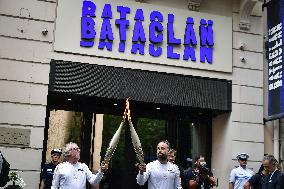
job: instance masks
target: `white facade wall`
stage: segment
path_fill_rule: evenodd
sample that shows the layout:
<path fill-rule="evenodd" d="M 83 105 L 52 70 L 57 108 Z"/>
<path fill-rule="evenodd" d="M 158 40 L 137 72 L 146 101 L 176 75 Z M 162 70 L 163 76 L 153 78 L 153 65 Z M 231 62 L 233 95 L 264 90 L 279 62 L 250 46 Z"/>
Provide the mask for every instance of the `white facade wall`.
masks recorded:
<path fill-rule="evenodd" d="M 195 69 L 149 64 L 143 64 L 143 69 L 140 62 L 134 62 L 122 60 L 75 55 L 76 54 L 53 52 L 54 33 L 57 1 L 53 0 L 44 1 L 40 0 L 0 0 L 0 104 L 0 127 L 26 129 L 30 130 L 30 141 L 27 147 L 0 144 L 0 149 L 10 162 L 12 169 L 23 171 L 22 175 L 27 184 L 25 188 L 32 189 L 38 188 L 39 181 L 40 165 L 42 157 L 43 140 L 46 112 L 49 75 L 49 63 L 51 59 L 67 60 L 76 62 L 91 63 L 129 68 L 199 76 L 232 80 L 232 112 L 215 118 L 213 122 L 212 165 L 214 176 L 219 179 L 219 189 L 227 188 L 230 170 L 237 164 L 235 157 L 239 152 L 246 152 L 250 154 L 249 167 L 257 171 L 264 152 L 263 109 L 263 41 L 261 3 L 257 4 L 250 19 L 252 28 L 248 31 L 239 30 L 239 1 L 216 0 L 210 1 L 205 0 L 201 3 L 200 12 L 232 17 L 233 25 L 232 29 L 233 35 L 232 41 L 233 45 L 232 52 L 233 73 L 215 72 Z M 187 10 L 186 1 L 158 0 L 160 1 L 148 0 L 149 4 L 155 4 Z M 245 49 L 240 51 L 239 47 L 241 42 L 245 43 Z M 49 32 L 46 36 L 42 35 L 44 28 Z M 245 57 L 246 63 L 241 62 L 239 57 Z"/>
<path fill-rule="evenodd" d="M 219 180 L 220 188 L 228 188 L 229 174 L 231 169 L 238 165 L 236 158 L 236 155 L 242 152 L 247 152 L 250 156 L 248 163 L 248 167 L 253 169 L 256 173 L 260 167 L 264 152 L 264 139 L 263 116 L 263 27 L 263 22 L 261 8 L 261 4 L 258 2 L 254 8 L 251 17 L 250 15 L 251 27 L 250 31 L 244 31 L 239 28 L 240 18 L 240 1 L 234 0 L 233 3 L 233 29 L 233 49 L 232 100 L 232 110 L 231 114 L 223 115 L 216 117 L 213 121 L 213 139 L 212 160 L 213 164 L 212 168 L 215 168 L 216 176 Z M 242 42 L 244 45 L 244 50 L 239 49 Z M 241 58 L 245 58 L 245 62 L 241 62 Z"/>
<path fill-rule="evenodd" d="M 24 171 L 21 174 L 27 185 L 25 188 L 32 189 L 38 188 L 39 184 L 40 167 L 42 159 L 42 152 L 46 112 L 47 99 L 49 76 L 49 71 L 50 53 L 52 49 L 53 33 L 56 5 L 56 1 L 18 0 L 0 0 L 0 92 L 0 128 L 11 128 L 26 129 L 30 131 L 29 142 L 28 146 L 0 144 L 0 149 L 10 163 L 12 170 Z M 42 31 L 45 27 L 49 32 L 47 36 L 42 35 Z"/>

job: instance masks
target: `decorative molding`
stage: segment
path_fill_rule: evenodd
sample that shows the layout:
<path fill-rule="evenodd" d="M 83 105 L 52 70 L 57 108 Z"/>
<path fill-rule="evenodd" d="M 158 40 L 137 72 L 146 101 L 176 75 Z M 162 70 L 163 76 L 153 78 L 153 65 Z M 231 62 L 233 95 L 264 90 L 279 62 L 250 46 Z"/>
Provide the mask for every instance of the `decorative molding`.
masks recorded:
<path fill-rule="evenodd" d="M 251 24 L 250 20 L 250 16 L 252 12 L 253 9 L 258 2 L 262 2 L 262 0 L 241 0 L 240 3 L 240 19 L 239 28 L 242 30 L 246 30 L 246 31 L 250 30 Z"/>
<path fill-rule="evenodd" d="M 187 0 L 188 4 L 188 9 L 192 11 L 197 11 L 198 13 L 202 0 Z"/>

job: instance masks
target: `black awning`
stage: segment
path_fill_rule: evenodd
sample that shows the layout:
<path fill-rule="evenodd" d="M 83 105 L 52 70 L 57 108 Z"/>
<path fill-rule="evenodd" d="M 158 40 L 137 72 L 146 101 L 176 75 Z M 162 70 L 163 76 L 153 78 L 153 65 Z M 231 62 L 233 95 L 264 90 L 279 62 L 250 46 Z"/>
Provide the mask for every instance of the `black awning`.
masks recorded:
<path fill-rule="evenodd" d="M 49 94 L 64 94 L 103 98 L 104 99 L 112 99 L 125 100 L 128 96 L 133 101 L 159 104 L 197 109 L 203 109 L 215 111 L 227 112 L 231 111 L 232 95 L 232 85 L 231 81 L 225 80 L 205 78 L 156 72 L 121 68 L 99 65 L 53 60 L 51 61 L 51 68 L 49 90 Z"/>

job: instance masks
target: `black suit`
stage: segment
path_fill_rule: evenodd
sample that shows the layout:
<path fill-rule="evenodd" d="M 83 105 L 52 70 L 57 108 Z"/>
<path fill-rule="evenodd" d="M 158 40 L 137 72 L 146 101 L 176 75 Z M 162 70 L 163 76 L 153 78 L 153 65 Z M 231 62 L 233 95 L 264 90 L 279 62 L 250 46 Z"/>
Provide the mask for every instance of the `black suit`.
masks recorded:
<path fill-rule="evenodd" d="M 276 170 L 272 176 L 271 178 L 271 174 L 267 175 L 264 179 L 264 181 L 262 185 L 262 189 L 284 189 L 284 175 L 278 170 Z"/>

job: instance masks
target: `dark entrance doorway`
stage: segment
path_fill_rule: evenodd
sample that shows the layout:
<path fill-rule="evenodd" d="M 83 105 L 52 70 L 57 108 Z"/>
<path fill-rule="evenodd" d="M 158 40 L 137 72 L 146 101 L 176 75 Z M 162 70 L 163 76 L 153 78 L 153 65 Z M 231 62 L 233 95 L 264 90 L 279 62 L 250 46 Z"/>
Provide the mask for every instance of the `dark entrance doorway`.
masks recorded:
<path fill-rule="evenodd" d="M 231 111 L 231 92 L 232 86 L 231 81 L 215 79 L 155 72 L 145 71 L 103 66 L 92 64 L 85 64 L 72 62 L 56 61 L 51 61 L 51 69 L 47 110 L 59 109 L 83 112 L 85 120 L 84 122 L 85 126 L 81 133 L 84 137 L 82 144 L 86 157 L 90 153 L 88 141 L 91 141 L 89 132 L 91 127 L 90 115 L 97 114 L 101 114 L 113 116 L 118 116 L 119 122 L 123 113 L 126 98 L 130 97 L 133 123 L 142 142 L 146 161 L 150 161 L 155 158 L 157 141 L 167 139 L 171 143 L 171 147 L 177 150 L 177 163 L 184 166 L 186 157 L 193 157 L 200 154 L 204 155 L 210 165 L 211 149 L 211 121 L 214 116 Z M 112 166 L 118 177 L 110 179 L 114 184 L 113 188 L 134 189 L 137 187 L 135 178 L 136 174 L 136 170 L 134 165 L 136 161 L 128 129 L 123 134 L 121 145 L 118 149 L 117 156 L 121 159 L 113 159 Z M 113 133 L 118 127 L 119 123 L 103 128 L 106 130 L 113 127 Z M 104 146 L 109 143 L 109 139 L 103 137 Z M 154 122 L 161 122 L 160 126 L 155 126 Z M 104 148 L 100 156 L 103 158 Z M 84 159 L 88 165 L 88 159 Z M 110 137 L 114 134 L 110 132 Z"/>
<path fill-rule="evenodd" d="M 159 141 L 165 139 L 169 141 L 171 145 L 177 152 L 177 163 L 183 167 L 186 166 L 185 158 L 192 158 L 197 155 L 201 154 L 205 156 L 210 166 L 211 152 L 211 117 L 210 112 L 206 112 L 188 111 L 165 106 L 158 106 L 155 104 L 139 103 L 130 101 L 132 113 L 131 114 L 133 124 L 141 141 L 146 163 L 150 162 L 156 159 L 156 146 Z M 103 114 L 103 125 L 101 153 L 100 155 L 102 161 L 109 143 L 116 130 L 117 130 L 121 121 L 125 102 L 123 101 L 94 99 L 86 98 L 78 98 L 74 97 L 70 100 L 64 101 L 58 94 L 56 98 L 50 95 L 49 103 L 49 108 L 54 109 L 61 109 L 70 110 L 78 112 L 82 112 L 82 125 L 80 129 L 79 141 L 81 149 L 81 161 L 92 167 L 91 159 L 92 155 L 90 151 L 92 144 L 91 134 L 93 125 L 92 120 L 95 114 Z M 136 184 L 137 167 L 134 165 L 138 162 L 134 151 L 128 126 L 125 126 L 121 135 L 119 144 L 116 150 L 110 165 L 110 170 L 101 183 L 101 188 L 106 189 L 132 189 L 147 188 L 147 185 L 141 187 Z"/>
<path fill-rule="evenodd" d="M 189 119 L 184 116 L 174 116 L 170 118 L 167 116 L 169 118 L 163 117 L 163 119 L 147 118 L 140 117 L 133 120 L 136 130 L 140 138 L 145 156 L 145 162 L 148 163 L 156 159 L 156 146 L 159 141 L 166 139 L 170 142 L 172 148 L 177 149 L 177 163 L 186 169 L 186 158 L 190 157 L 191 158 L 201 154 L 205 156 L 210 167 L 211 147 L 211 130 L 210 121 L 206 122 L 205 121 Z M 106 177 L 101 184 L 101 188 L 106 189 L 130 189 L 147 188 L 147 184 L 141 187 L 136 184 L 136 176 L 138 172 L 136 165 L 137 161 L 131 141 L 129 129 L 125 127 L 121 137 L 120 142 L 111 162 L 110 166 L 110 170 Z M 105 152 L 111 138 L 118 126 L 121 116 L 105 115 L 104 126 L 102 152 Z"/>

